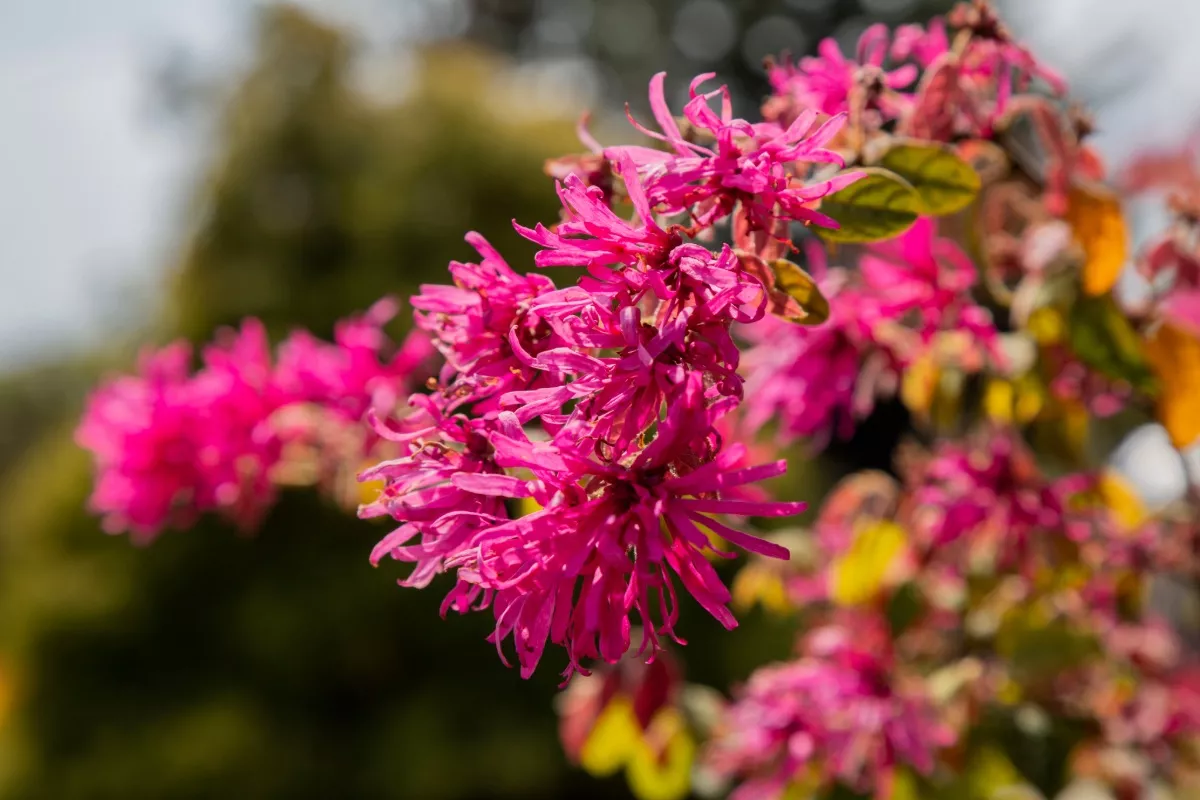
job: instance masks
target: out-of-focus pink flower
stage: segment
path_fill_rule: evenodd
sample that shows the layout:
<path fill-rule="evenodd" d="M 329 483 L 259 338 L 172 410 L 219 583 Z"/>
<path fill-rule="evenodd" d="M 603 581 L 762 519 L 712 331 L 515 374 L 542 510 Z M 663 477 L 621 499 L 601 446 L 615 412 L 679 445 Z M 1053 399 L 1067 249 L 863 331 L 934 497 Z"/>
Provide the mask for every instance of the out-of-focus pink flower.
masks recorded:
<path fill-rule="evenodd" d="M 812 109 L 831 116 L 851 112 L 852 98 L 856 92 L 861 93 L 863 104 L 883 120 L 896 118 L 902 111 L 908 98 L 897 92 L 912 85 L 918 75 L 917 66 L 907 64 L 886 71 L 884 65 L 889 53 L 889 35 L 886 25 L 876 24 L 866 29 L 860 37 L 854 59 L 846 58 L 834 38 L 823 39 L 818 46 L 818 55 L 802 58 L 797 64 L 783 63 L 772 67 L 768 76 L 776 95 L 790 98 L 797 109 Z M 891 48 L 900 52 L 916 43 L 910 31 Z M 924 45 L 921 52 L 929 51 L 930 45 Z"/>
<path fill-rule="evenodd" d="M 856 289 L 838 289 L 838 275 L 820 284 L 831 304 L 830 318 L 818 326 L 798 326 L 773 317 L 743 330 L 750 345 L 743 354 L 742 365 L 746 380 L 745 423 L 750 430 L 759 430 L 774 421 L 784 441 L 807 437 L 818 447 L 832 436 L 849 437 L 857 421 L 871 412 L 875 395 L 860 378 L 869 371 L 863 368 L 876 356 L 885 358 L 872 342 L 869 325 L 876 312 L 874 300 Z"/>
<path fill-rule="evenodd" d="M 707 753 L 707 763 L 719 774 L 743 780 L 731 796 L 736 800 L 764 800 L 781 797 L 792 782 L 805 777 L 808 769 L 815 766 L 825 785 L 838 781 L 861 792 L 886 784 L 896 766 L 907 766 L 923 774 L 932 771 L 938 750 L 953 743 L 954 733 L 940 722 L 929 698 L 918 688 L 898 687 L 886 630 L 879 620 L 861 619 L 852 628 L 836 624 L 811 633 L 803 657 L 795 662 L 764 667 L 754 673 L 730 706 Z"/>
<path fill-rule="evenodd" d="M 357 424 L 368 410 L 390 413 L 430 350 L 423 335 L 412 336 L 389 361 L 380 357 L 391 345 L 380 328 L 395 311 L 387 300 L 366 315 L 340 324 L 336 344 L 325 344 L 304 333 L 294 334 L 283 347 L 276 366 L 264 327 L 256 320 L 247 320 L 239 330 L 224 330 L 203 350 L 200 370 L 190 373 L 191 350 L 183 343 L 143 356 L 138 376 L 118 377 L 92 394 L 76 434 L 78 442 L 94 454 L 98 480 L 90 503 L 113 533 L 127 530 L 138 539 L 149 540 L 167 526 L 187 525 L 200 514 L 216 512 L 244 527 L 254 527 L 276 498 L 276 473 L 288 441 L 315 439 L 306 428 L 328 419 Z M 301 406 L 317 409 L 315 415 L 286 413 Z M 337 458 L 362 458 L 362 441 L 356 454 L 327 454 Z"/>
<path fill-rule="evenodd" d="M 858 263 L 866 286 L 874 291 L 880 316 L 914 327 L 924 343 L 929 343 L 937 332 L 958 329 L 971 333 L 986 351 L 998 356 L 997 332 L 989 312 L 971 299 L 970 291 L 977 281 L 977 271 L 967 256 L 953 241 L 938 236 L 936 221 L 922 217 L 902 236 L 869 246 Z"/>
<path fill-rule="evenodd" d="M 936 60 L 950 51 L 950 44 L 943 18 L 935 17 L 925 26 L 914 24 L 901 25 L 894 31 L 891 52 L 892 58 L 900 62 L 912 60 L 923 69 L 927 69 L 934 64 Z"/>
<path fill-rule="evenodd" d="M 248 321 L 240 331 L 225 331 L 203 352 L 204 366 L 195 376 L 189 375 L 190 349 L 181 343 L 142 357 L 139 376 L 120 377 L 101 387 L 91 396 L 76 435 L 80 444 L 94 453 L 98 480 L 90 503 L 112 533 L 128 530 L 136 538 L 149 541 L 165 526 L 186 524 L 203 512 L 218 511 L 242 525 L 253 525 L 275 495 L 268 474 L 279 457 L 280 443 L 270 435 L 266 421 L 283 400 L 272 384 L 270 353 L 263 327 L 255 321 Z"/>
<path fill-rule="evenodd" d="M 1013 433 L 996 430 L 986 432 L 964 443 L 949 441 L 941 443 L 914 475 L 908 476 L 912 499 L 908 514 L 912 530 L 925 548 L 937 548 L 961 540 L 990 548 L 994 557 L 1006 564 L 1022 564 L 1039 532 L 1060 531 L 1063 526 L 1062 499 L 1040 472 L 1032 454 Z"/>
<path fill-rule="evenodd" d="M 80 445 L 92 451 L 98 472 L 89 506 L 104 517 L 104 528 L 114 533 L 129 530 L 137 539 L 151 539 L 164 525 L 184 522 L 189 518 L 201 468 L 196 458 L 194 418 L 189 378 L 190 347 L 180 342 L 157 352 L 143 353 L 137 376 L 123 376 L 103 385 L 92 394 L 75 436 Z"/>
<path fill-rule="evenodd" d="M 432 355 L 433 347 L 428 337 L 420 330 L 412 332 L 386 363 L 380 359 L 390 347 L 390 341 L 383 328 L 397 313 L 399 306 L 395 299 L 387 298 L 375 304 L 366 314 L 343 321 L 336 326 L 334 343 L 323 342 L 306 331 L 295 332 L 280 345 L 274 379 L 277 389 L 291 402 L 314 403 L 353 422 L 360 422 L 369 409 L 384 415 L 397 405 L 411 378 Z"/>
<path fill-rule="evenodd" d="M 993 76 L 996 83 L 995 117 L 1002 115 L 1009 99 L 1015 91 L 1025 91 L 1033 79 L 1041 79 L 1056 95 L 1064 95 L 1067 91 L 1066 81 L 1060 74 L 1037 59 L 1029 49 L 1018 43 L 996 13 L 988 0 L 973 0 L 959 3 L 946 18 L 951 27 L 970 30 L 973 36 L 963 61 L 973 73 Z"/>
<path fill-rule="evenodd" d="M 1052 395 L 1060 400 L 1082 403 L 1087 410 L 1098 418 L 1110 417 L 1123 410 L 1133 394 L 1133 388 L 1127 383 L 1114 380 L 1088 367 L 1062 347 L 1044 347 L 1041 356 L 1045 374 L 1051 376 L 1049 387 Z"/>

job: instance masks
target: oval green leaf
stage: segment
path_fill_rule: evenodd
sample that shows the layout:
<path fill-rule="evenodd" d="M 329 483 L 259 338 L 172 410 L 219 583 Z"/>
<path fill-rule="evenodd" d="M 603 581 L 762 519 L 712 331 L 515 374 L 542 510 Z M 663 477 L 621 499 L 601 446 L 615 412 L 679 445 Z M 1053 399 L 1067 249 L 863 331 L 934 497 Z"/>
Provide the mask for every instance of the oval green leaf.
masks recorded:
<path fill-rule="evenodd" d="M 821 292 L 815 280 L 806 272 L 793 262 L 783 259 L 770 261 L 770 265 L 774 278 L 774 290 L 785 294 L 795 302 L 803 313 L 798 315 L 788 311 L 792 303 L 787 303 L 785 309 L 779 310 L 773 307 L 772 311 L 786 320 L 792 322 L 809 325 L 824 323 L 830 317 L 830 307 L 828 301 Z"/>
<path fill-rule="evenodd" d="M 981 190 L 981 178 L 971 166 L 948 147 L 939 144 L 904 142 L 891 147 L 880 161 L 881 165 L 906 180 L 920 195 L 924 213 L 939 216 L 955 213 L 970 204 Z"/>
<path fill-rule="evenodd" d="M 911 184 L 896 174 L 885 169 L 875 167 L 862 170 L 866 176 L 849 186 L 824 198 L 819 210 L 838 222 L 840 227 L 836 229 L 816 228 L 817 234 L 831 242 L 856 243 L 877 241 L 894 237 L 907 230 L 922 212 L 922 200 Z"/>

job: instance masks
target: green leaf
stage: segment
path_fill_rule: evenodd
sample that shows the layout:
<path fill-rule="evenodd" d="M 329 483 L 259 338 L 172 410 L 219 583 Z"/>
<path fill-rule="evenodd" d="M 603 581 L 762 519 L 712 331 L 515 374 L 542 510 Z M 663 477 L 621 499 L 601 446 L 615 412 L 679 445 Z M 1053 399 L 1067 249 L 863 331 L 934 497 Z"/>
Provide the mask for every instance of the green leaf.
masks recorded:
<path fill-rule="evenodd" d="M 898 144 L 890 148 L 881 160 L 881 165 L 907 181 L 919 193 L 924 213 L 939 216 L 955 213 L 972 202 L 981 190 L 981 179 L 974 169 L 950 148 L 940 144 L 911 142 Z"/>
<path fill-rule="evenodd" d="M 808 325 L 824 323 L 830 317 L 830 307 L 828 301 L 821 292 L 815 280 L 806 272 L 797 265 L 785 259 L 770 261 L 769 265 L 774 277 L 774 289 L 790 297 L 803 313 L 796 314 L 791 303 L 786 303 L 780 311 L 773 307 L 772 311 L 787 321 Z"/>
<path fill-rule="evenodd" d="M 900 635 L 920 619 L 925 609 L 925 602 L 920 587 L 914 582 L 908 582 L 901 586 L 891 597 L 888 601 L 885 614 L 889 624 L 893 637 Z"/>
<path fill-rule="evenodd" d="M 1154 391 L 1155 382 L 1144 353 L 1140 337 L 1109 294 L 1098 297 L 1079 296 L 1072 308 L 1069 319 L 1068 336 L 1072 350 L 1081 361 L 1112 379 L 1125 381 L 1142 391 Z"/>
<path fill-rule="evenodd" d="M 845 243 L 868 242 L 891 238 L 907 230 L 916 220 L 922 210 L 922 201 L 915 188 L 901 177 L 885 169 L 873 167 L 862 170 L 867 175 L 851 185 L 824 198 L 820 210 L 837 221 L 841 227 L 837 229 L 816 228 L 818 234 L 828 241 Z"/>

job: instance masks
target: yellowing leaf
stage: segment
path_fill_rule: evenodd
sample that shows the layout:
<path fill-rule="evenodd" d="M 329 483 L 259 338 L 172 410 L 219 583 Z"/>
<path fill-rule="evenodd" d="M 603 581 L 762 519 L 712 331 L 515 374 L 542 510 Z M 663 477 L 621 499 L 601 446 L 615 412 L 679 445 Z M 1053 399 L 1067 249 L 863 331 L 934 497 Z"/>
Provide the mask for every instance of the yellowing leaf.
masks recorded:
<path fill-rule="evenodd" d="M 628 763 L 634 755 L 643 733 L 637 719 L 631 702 L 623 696 L 617 696 L 610 700 L 598 717 L 580 752 L 580 764 L 591 776 L 602 777 L 613 774 Z"/>
<path fill-rule="evenodd" d="M 906 769 L 898 769 L 893 773 L 890 788 L 890 792 L 887 796 L 887 800 L 921 800 L 919 787 L 915 777 L 912 772 Z"/>
<path fill-rule="evenodd" d="M 1085 293 L 1092 296 L 1102 295 L 1113 288 L 1126 262 L 1128 255 L 1128 232 L 1117 196 L 1099 188 L 1072 187 L 1068 195 L 1067 220 L 1072 227 L 1075 237 L 1085 252 L 1086 260 L 1083 270 L 1082 283 Z"/>
<path fill-rule="evenodd" d="M 628 764 L 626 774 L 631 792 L 640 800 L 681 800 L 689 795 L 691 787 L 691 774 L 697 748 L 696 744 L 681 714 L 676 709 L 668 708 L 659 712 L 652 721 L 644 737 L 639 736 Z"/>
<path fill-rule="evenodd" d="M 907 533 L 898 525 L 889 521 L 879 521 L 864 527 L 858 532 L 849 550 L 831 565 L 828 590 L 831 600 L 839 605 L 854 606 L 868 603 L 878 596 L 883 589 L 898 559 L 902 557 L 907 545 Z"/>
<path fill-rule="evenodd" d="M 1146 344 L 1146 354 L 1160 381 L 1161 391 L 1158 406 L 1160 420 L 1169 433 L 1175 447 L 1183 449 L 1200 439 L 1200 341 L 1185 330 L 1165 323 Z"/>
<path fill-rule="evenodd" d="M 1011 382 L 1001 379 L 992 379 L 988 384 L 985 390 L 983 404 L 985 413 L 993 420 L 1005 423 L 1011 423 L 1015 416 L 1014 411 L 1016 395 L 1015 387 Z"/>
<path fill-rule="evenodd" d="M 1000 748 L 985 746 L 973 756 L 967 769 L 967 780 L 972 796 L 980 798 L 1001 798 L 1004 792 L 1022 789 L 1026 784 L 1020 773 Z"/>
<path fill-rule="evenodd" d="M 1046 396 L 1042 385 L 1034 376 L 1030 375 L 1019 379 L 1016 383 L 1017 396 L 1014 411 L 1016 420 L 1024 425 L 1031 422 L 1038 417 L 1046 403 Z"/>
<path fill-rule="evenodd" d="M 741 569 L 734 578 L 731 590 L 733 607 L 737 610 L 745 611 L 760 603 L 766 611 L 783 616 L 794 609 L 788 599 L 784 582 L 778 571 L 768 564 L 752 562 Z"/>
<path fill-rule="evenodd" d="M 923 206 L 923 213 L 939 216 L 955 213 L 972 202 L 981 190 L 981 179 L 974 169 L 951 149 L 943 145 L 931 143 L 901 143 L 890 148 L 880 162 L 882 166 L 903 178 L 917 191 Z"/>
<path fill-rule="evenodd" d="M 356 482 L 357 490 L 357 498 L 359 505 L 369 505 L 375 501 L 385 485 L 385 481 L 381 479 L 380 480 L 361 482 Z"/>
<path fill-rule="evenodd" d="M 1035 310 L 1030 314 L 1026 327 L 1029 333 L 1038 344 L 1049 345 L 1063 341 L 1066 334 L 1066 325 L 1062 313 L 1053 307 L 1043 307 Z"/>
<path fill-rule="evenodd" d="M 774 288 L 784 293 L 798 305 L 803 314 L 799 315 L 780 314 L 785 319 L 803 324 L 818 324 L 828 320 L 830 313 L 829 304 L 812 277 L 797 265 L 785 259 L 770 261 L 770 267 L 774 275 Z"/>
<path fill-rule="evenodd" d="M 1147 512 L 1138 494 L 1128 482 L 1118 474 L 1107 469 L 1100 478 L 1097 489 L 1101 500 L 1110 510 L 1119 524 L 1129 532 L 1137 528 L 1147 519 Z"/>
<path fill-rule="evenodd" d="M 901 400 L 908 409 L 919 417 L 927 417 L 932 407 L 939 384 L 940 369 L 931 352 L 920 355 L 904 372 L 900 392 Z"/>
<path fill-rule="evenodd" d="M 983 403 L 984 412 L 989 418 L 998 422 L 1027 424 L 1036 418 L 1044 406 L 1044 396 L 1036 380 L 1030 377 L 1024 377 L 1013 381 L 997 378 L 990 379 L 985 389 Z"/>
<path fill-rule="evenodd" d="M 1132 325 L 1110 295 L 1100 297 L 1079 297 L 1071 310 L 1068 329 L 1070 346 L 1077 357 L 1087 365 L 1113 379 L 1122 380 L 1147 392 L 1154 387 L 1141 340 Z"/>
<path fill-rule="evenodd" d="M 826 240 L 836 242 L 869 242 L 894 237 L 908 229 L 916 220 L 922 209 L 922 202 L 919 194 L 908 182 L 890 171 L 878 168 L 866 168 L 866 176 L 847 187 L 824 198 L 821 203 L 821 211 L 836 220 L 841 226 L 837 229 L 817 228 L 819 235 Z"/>
<path fill-rule="evenodd" d="M 531 497 L 516 498 L 516 513 L 517 517 L 522 517 L 527 516 L 543 509 L 542 505 L 538 501 Z"/>

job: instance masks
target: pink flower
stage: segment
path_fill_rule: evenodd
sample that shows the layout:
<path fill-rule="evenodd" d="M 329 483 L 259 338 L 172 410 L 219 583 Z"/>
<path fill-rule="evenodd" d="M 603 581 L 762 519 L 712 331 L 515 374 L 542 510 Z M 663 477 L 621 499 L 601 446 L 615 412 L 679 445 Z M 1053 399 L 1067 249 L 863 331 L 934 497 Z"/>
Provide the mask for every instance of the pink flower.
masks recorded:
<path fill-rule="evenodd" d="M 786 549 L 728 527 L 711 515 L 779 516 L 800 513 L 805 504 L 724 499 L 724 494 L 745 484 L 783 473 L 783 462 L 751 468 L 731 469 L 742 453 L 731 447 L 713 457 L 712 419 L 721 409 L 708 406 L 699 375 L 693 372 L 682 395 L 659 424 L 657 435 L 629 464 L 596 461 L 586 440 L 565 428 L 553 442 L 531 441 L 510 414 L 500 415 L 489 437 L 493 452 L 488 468 L 451 469 L 437 474 L 450 480 L 427 489 L 435 495 L 462 492 L 483 498 L 534 498 L 543 509 L 516 519 L 459 500 L 445 505 L 447 512 L 431 523 L 414 525 L 377 547 L 405 561 L 436 553 L 438 568 L 457 571 L 458 583 L 445 604 L 460 610 L 492 606 L 497 625 L 491 637 L 503 659 L 502 642 L 511 637 L 525 678 L 534 672 L 548 641 L 565 647 L 569 660 L 568 673 L 585 671 L 581 662 L 594 657 L 615 664 L 630 648 L 631 613 L 636 611 L 646 626 L 641 650 L 656 653 L 660 634 L 675 637 L 676 580 L 728 629 L 737 624 L 727 608 L 730 594 L 703 553 L 713 548 L 703 528 L 717 532 L 729 542 L 752 551 L 787 558 Z M 421 513 L 427 499 L 421 496 L 402 502 L 405 517 Z M 422 546 L 397 550 L 395 544 L 424 530 Z M 386 466 L 363 477 L 387 476 L 390 486 L 396 480 Z M 491 463 L 519 474 L 488 472 Z"/>
<path fill-rule="evenodd" d="M 951 50 L 944 22 L 940 17 L 935 17 L 925 26 L 914 24 L 901 25 L 894 31 L 891 54 L 894 59 L 901 62 L 911 60 L 915 62 L 923 69 L 927 69 Z"/>
<path fill-rule="evenodd" d="M 873 290 L 879 303 L 879 314 L 887 319 L 900 321 L 915 317 L 912 325 L 926 344 L 939 331 L 959 329 L 969 332 L 991 353 L 998 356 L 997 333 L 989 312 L 970 299 L 970 291 L 977 279 L 977 271 L 965 253 L 953 241 L 937 236 L 937 224 L 930 218 L 920 218 L 908 231 L 899 237 L 870 245 L 858 263 L 865 285 Z"/>
<path fill-rule="evenodd" d="M 531 354 L 555 345 L 556 340 L 548 326 L 532 309 L 535 299 L 554 290 L 552 281 L 541 274 L 517 275 L 499 254 L 482 236 L 472 233 L 466 238 L 482 256 L 480 264 L 451 263 L 450 268 L 455 286 L 425 285 L 412 300 L 417 326 L 431 335 L 435 346 L 447 360 L 439 378 L 444 387 L 454 384 L 456 393 L 462 401 L 480 403 L 479 411 L 494 409 L 498 395 L 510 390 L 528 388 L 539 375 L 514 354 L 513 342 Z"/>
<path fill-rule="evenodd" d="M 189 375 L 190 348 L 182 342 L 142 357 L 139 376 L 120 377 L 102 386 L 91 396 L 76 434 L 78 443 L 93 452 L 98 475 L 90 504 L 104 519 L 105 528 L 113 533 L 127 530 L 139 540 L 150 541 L 164 526 L 189 524 L 200 513 L 218 511 L 242 525 L 253 526 L 274 495 L 268 473 L 279 457 L 280 445 L 268 433 L 266 421 L 282 400 L 271 384 L 270 355 L 263 327 L 256 321 L 247 321 L 240 332 L 227 331 L 203 352 L 205 367 L 193 377 Z"/>
<path fill-rule="evenodd" d="M 164 526 L 188 521 L 188 505 L 200 480 L 200 466 L 195 457 L 193 410 L 189 380 L 190 347 L 179 342 L 157 352 L 142 353 L 138 376 L 123 376 L 101 386 L 91 396 L 75 437 L 81 446 L 92 451 L 96 462 L 97 478 L 89 506 L 104 518 L 104 528 L 113 534 L 127 529 L 138 539 L 149 540 Z"/>
<path fill-rule="evenodd" d="M 349 421 L 359 422 L 369 409 L 384 415 L 396 406 L 409 380 L 432 355 L 432 344 L 422 331 L 414 331 L 386 362 L 380 359 L 392 344 L 383 328 L 398 312 L 398 304 L 389 298 L 378 302 L 365 314 L 337 324 L 334 343 L 324 343 L 306 331 L 295 332 L 280 345 L 274 382 L 290 401 L 320 404 L 327 411 L 342 415 Z"/>
<path fill-rule="evenodd" d="M 613 160 L 632 159 L 644 181 L 649 204 L 668 214 L 689 211 L 698 228 L 705 228 L 732 213 L 737 203 L 743 203 L 751 229 L 772 230 L 778 218 L 837 228 L 837 223 L 813 208 L 821 198 L 858 180 L 863 173 L 847 173 L 806 185 L 798 164 L 845 164 L 839 154 L 825 148 L 844 123 L 842 115 L 830 119 L 809 135 L 818 115 L 813 110 L 801 114 L 785 129 L 772 123 L 753 124 L 733 116 L 727 86 L 699 95 L 698 86 L 714 76 L 708 73 L 692 80 L 689 100 L 684 109 L 684 118 L 694 129 L 706 131 L 713 147 L 695 143 L 684 137 L 664 98 L 664 73 L 659 73 L 650 82 L 650 105 L 662 132 L 652 131 L 629 118 L 640 131 L 671 146 L 671 152 L 633 146 L 607 148 L 606 155 Z M 723 100 L 719 115 L 710 108 L 709 101 L 719 95 Z"/>
<path fill-rule="evenodd" d="M 772 317 L 743 331 L 750 344 L 743 355 L 742 368 L 746 378 L 746 426 L 757 431 L 774 422 L 783 441 L 806 437 L 819 447 L 832 436 L 847 438 L 852 434 L 856 421 L 870 414 L 874 399 L 869 366 L 885 356 L 873 345 L 869 327 L 875 304 L 868 296 L 856 290 L 836 288 L 837 277 L 820 282 L 831 304 L 831 317 L 819 326 L 799 326 Z"/>
<path fill-rule="evenodd" d="M 544 248 L 534 258 L 538 267 L 561 266 L 585 267 L 600 280 L 611 279 L 608 270 L 625 268 L 638 272 L 661 266 L 672 250 L 682 242 L 680 234 L 660 227 L 631 160 L 627 156 L 618 162 L 615 172 L 622 179 L 639 220 L 636 225 L 621 218 L 610 208 L 610 200 L 599 187 L 588 187 L 578 175 L 569 175 L 557 187 L 567 218 L 552 231 L 539 224 L 532 230 L 513 222 L 521 235 Z"/>
<path fill-rule="evenodd" d="M 1002 115 L 1013 92 L 1024 92 L 1034 78 L 1040 79 L 1057 95 L 1065 95 L 1067 91 L 1066 81 L 1057 72 L 1040 62 L 1028 49 L 1016 42 L 987 0 L 974 0 L 960 3 L 949 13 L 948 22 L 953 27 L 971 30 L 972 38 L 963 61 L 968 70 L 978 76 L 990 77 L 995 81 L 993 121 Z"/>
<path fill-rule="evenodd" d="M 1040 473 L 1033 455 L 1014 433 L 998 431 L 987 431 L 967 443 L 944 442 L 936 448 L 928 461 L 909 478 L 912 505 L 910 522 L 925 548 L 936 549 L 960 540 L 991 548 L 994 555 L 1004 563 L 1023 563 L 1040 533 L 1054 532 L 1063 530 L 1063 509 L 1061 497 Z"/>
<path fill-rule="evenodd" d="M 200 514 L 215 512 L 247 529 L 256 525 L 274 501 L 286 443 L 320 439 L 311 429 L 326 420 L 358 422 L 368 409 L 390 414 L 429 349 L 422 335 L 413 336 L 388 362 L 380 359 L 390 344 L 380 327 L 394 312 L 394 305 L 384 301 L 365 316 L 338 325 L 337 344 L 325 344 L 302 332 L 293 335 L 282 347 L 276 367 L 264 327 L 256 320 L 246 320 L 239 331 L 224 330 L 202 351 L 202 368 L 190 374 L 191 348 L 181 343 L 142 357 L 139 375 L 118 378 L 100 387 L 89 400 L 75 438 L 94 455 L 97 477 L 91 504 L 111 532 L 127 530 L 140 540 L 150 540 L 165 527 L 188 525 Z M 347 454 L 340 449 L 317 455 L 326 460 L 350 459 L 354 469 L 370 443 L 351 436 L 358 450 Z M 289 414 L 300 407 L 315 409 L 315 414 Z"/>
<path fill-rule="evenodd" d="M 787 63 L 773 67 L 768 76 L 777 95 L 790 98 L 798 109 L 812 109 L 831 116 L 849 113 L 856 91 L 862 98 L 862 102 L 883 120 L 896 118 L 901 112 L 907 97 L 897 93 L 917 80 L 918 69 L 909 63 L 889 71 L 883 68 L 889 49 L 889 35 L 886 25 L 877 24 L 865 29 L 858 42 L 855 60 L 845 57 L 836 41 L 828 37 L 818 44 L 818 56 L 804 57 L 795 65 Z M 905 45 L 912 39 L 911 34 L 906 34 Z M 902 49 L 899 37 L 896 46 Z"/>
<path fill-rule="evenodd" d="M 1057 399 L 1081 403 L 1091 414 L 1099 418 L 1111 417 L 1124 409 L 1133 394 L 1133 388 L 1126 382 L 1112 379 L 1086 366 L 1064 347 L 1045 347 L 1041 355 L 1044 373 L 1052 376 L 1049 389 Z"/>
<path fill-rule="evenodd" d="M 753 321 L 763 315 L 766 298 L 761 282 L 741 269 L 737 258 L 727 246 L 718 255 L 699 245 L 687 244 L 673 249 L 665 276 L 655 291 L 664 297 L 654 320 L 644 319 L 640 301 L 622 294 L 620 311 L 611 311 L 611 303 L 578 288 L 546 296 L 534 306 L 567 346 L 544 351 L 536 357 L 521 354 L 524 365 L 546 372 L 541 388 L 511 392 L 500 399 L 503 406 L 515 409 L 522 424 L 537 419 L 556 428 L 567 420 L 560 412 L 567 403 L 575 403 L 572 419 L 587 419 L 588 435 L 604 445 L 614 459 L 620 458 L 658 415 L 662 406 L 673 403 L 690 373 L 700 373 L 718 384 L 723 395 L 741 397 L 741 378 L 737 375 L 738 351 L 729 331 L 729 320 Z M 613 353 L 605 357 L 590 354 L 596 347 Z M 571 381 L 555 381 L 553 375 L 571 376 Z"/>
<path fill-rule="evenodd" d="M 937 750 L 953 743 L 954 733 L 939 722 L 932 703 L 919 688 L 901 688 L 894 674 L 887 633 L 881 621 L 865 618 L 848 625 L 820 628 L 809 637 L 805 656 L 797 661 L 763 667 L 754 673 L 729 708 L 706 755 L 709 765 L 720 774 L 744 779 L 731 796 L 732 800 L 768 800 L 783 796 L 791 782 L 803 778 L 810 767 L 816 766 L 825 786 L 838 781 L 860 792 L 885 784 L 896 766 L 904 765 L 926 774 L 932 771 Z"/>

